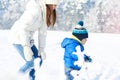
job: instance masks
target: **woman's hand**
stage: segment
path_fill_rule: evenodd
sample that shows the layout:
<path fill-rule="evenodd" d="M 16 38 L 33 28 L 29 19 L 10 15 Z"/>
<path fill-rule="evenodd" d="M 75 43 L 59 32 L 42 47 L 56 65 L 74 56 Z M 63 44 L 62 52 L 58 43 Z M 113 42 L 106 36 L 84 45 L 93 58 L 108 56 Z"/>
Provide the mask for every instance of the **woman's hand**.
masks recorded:
<path fill-rule="evenodd" d="M 24 55 L 26 60 L 29 61 L 32 59 L 33 53 L 30 47 L 28 46 L 24 46 Z"/>
<path fill-rule="evenodd" d="M 40 52 L 39 50 L 38 55 L 39 56 L 41 56 L 42 60 L 45 60 L 46 58 L 46 53 L 44 52 Z"/>

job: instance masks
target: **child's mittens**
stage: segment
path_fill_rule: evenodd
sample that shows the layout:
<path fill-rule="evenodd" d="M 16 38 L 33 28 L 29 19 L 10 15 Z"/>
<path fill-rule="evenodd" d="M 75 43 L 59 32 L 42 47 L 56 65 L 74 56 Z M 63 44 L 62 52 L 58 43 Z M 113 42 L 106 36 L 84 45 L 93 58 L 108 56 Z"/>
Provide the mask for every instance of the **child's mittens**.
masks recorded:
<path fill-rule="evenodd" d="M 24 46 L 24 55 L 26 60 L 29 61 L 32 59 L 33 53 L 30 47 L 28 46 Z"/>
<path fill-rule="evenodd" d="M 92 57 L 91 59 L 89 55 L 88 57 L 85 53 L 84 56 L 84 61 L 87 62 L 92 62 Z"/>

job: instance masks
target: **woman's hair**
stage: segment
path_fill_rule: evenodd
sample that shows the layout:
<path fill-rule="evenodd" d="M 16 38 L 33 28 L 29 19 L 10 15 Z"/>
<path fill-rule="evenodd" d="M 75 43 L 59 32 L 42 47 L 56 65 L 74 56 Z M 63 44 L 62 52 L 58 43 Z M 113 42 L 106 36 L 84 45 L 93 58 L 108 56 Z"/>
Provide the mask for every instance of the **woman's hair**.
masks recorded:
<path fill-rule="evenodd" d="M 47 10 L 46 15 L 46 21 L 48 28 L 51 24 L 53 27 L 56 21 L 56 10 L 51 11 L 48 6 L 50 5 L 46 5 L 47 7 L 47 8 L 46 12 Z"/>

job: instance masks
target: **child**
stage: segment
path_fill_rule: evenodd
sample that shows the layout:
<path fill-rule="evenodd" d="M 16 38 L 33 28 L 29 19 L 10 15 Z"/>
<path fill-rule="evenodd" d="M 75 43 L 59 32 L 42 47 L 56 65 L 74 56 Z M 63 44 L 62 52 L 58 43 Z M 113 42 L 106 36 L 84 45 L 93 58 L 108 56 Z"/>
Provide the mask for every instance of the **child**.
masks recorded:
<path fill-rule="evenodd" d="M 80 51 L 83 52 L 84 50 L 84 46 L 82 46 L 86 43 L 88 36 L 88 32 L 83 26 L 84 22 L 83 24 L 83 21 L 79 21 L 77 26 L 75 26 L 77 27 L 73 29 L 72 33 L 72 37 L 70 38 L 65 38 L 61 44 L 62 48 L 65 48 L 64 57 L 64 62 L 65 70 L 66 80 L 73 80 L 74 78 L 72 74 L 71 75 L 71 71 L 75 70 L 79 71 L 81 69 L 82 65 L 80 65 L 80 61 L 79 63 L 80 59 L 79 56 L 83 57 L 84 58 L 82 59 L 86 62 L 91 62 L 92 60 L 90 57 L 85 54 L 83 54 L 83 56 L 82 55 L 80 52 L 79 54 L 76 48 L 79 47 Z"/>

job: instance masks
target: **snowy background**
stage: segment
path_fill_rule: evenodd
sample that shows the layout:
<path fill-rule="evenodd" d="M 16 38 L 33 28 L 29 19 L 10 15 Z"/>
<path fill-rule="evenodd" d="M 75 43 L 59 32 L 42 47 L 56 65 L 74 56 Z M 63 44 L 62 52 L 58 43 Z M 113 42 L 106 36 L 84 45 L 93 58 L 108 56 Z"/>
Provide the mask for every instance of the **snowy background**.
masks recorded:
<path fill-rule="evenodd" d="M 86 72 L 84 68 L 81 70 L 80 75 L 80 80 L 88 80 L 86 79 L 89 75 L 89 80 L 120 80 L 120 48 L 120 35 L 118 34 L 97 33 L 96 33 L 89 33 L 89 37 L 87 42 L 85 45 L 86 54 L 90 55 L 92 57 L 93 61 L 94 62 L 90 64 L 86 64 L 88 68 L 87 73 Z M 71 33 L 72 32 L 56 31 L 48 31 L 47 42 L 46 50 L 47 58 L 44 62 L 42 66 L 38 71 L 36 74 L 37 76 L 37 80 L 65 80 L 64 72 L 63 59 L 63 55 L 64 51 L 61 47 L 61 43 L 64 37 L 70 37 Z M 10 30 L 0 30 L 0 51 L 1 49 L 0 56 L 0 80 L 28 80 L 28 74 L 24 75 L 20 74 L 17 73 L 18 69 L 24 64 L 24 60 L 21 58 L 19 54 L 14 48 L 8 39 Z M 36 38 L 36 35 L 35 36 Z"/>
<path fill-rule="evenodd" d="M 71 30 L 73 26 L 75 26 L 77 22 L 81 19 L 85 21 L 85 27 L 87 27 L 90 32 L 103 32 L 116 33 L 120 33 L 120 22 L 119 24 L 120 18 L 120 0 L 59 0 L 59 3 L 57 7 L 57 24 L 55 26 L 54 30 L 62 30 L 69 31 Z M 10 29 L 15 21 L 22 15 L 25 9 L 25 7 L 29 0 L 0 0 L 0 29 Z"/>
<path fill-rule="evenodd" d="M 61 47 L 60 45 L 63 39 L 63 38 L 68 37 L 71 35 L 71 30 L 81 18 L 85 23 L 85 26 L 88 30 L 90 32 L 88 40 L 86 44 L 85 43 L 86 54 L 90 55 L 93 59 L 93 63 L 89 64 L 86 64 L 88 68 L 88 70 L 82 69 L 80 73 L 79 79 L 82 80 L 87 80 L 86 78 L 90 77 L 89 78 L 88 80 L 120 80 L 120 48 L 120 34 L 115 34 L 120 32 L 120 2 L 119 0 L 60 0 L 60 4 L 57 7 L 57 22 L 55 26 L 56 27 L 52 29 L 53 31 L 48 30 L 47 43 L 46 50 L 47 58 L 44 62 L 41 68 L 37 71 L 36 76 L 37 74 L 37 80 L 65 80 L 64 72 L 63 59 L 63 55 L 64 51 Z M 10 29 L 15 21 L 22 15 L 25 9 L 25 6 L 29 0 L 0 0 L 0 51 L 1 49 L 0 56 L 0 80 L 28 80 L 28 74 L 24 75 L 20 74 L 17 73 L 18 69 L 25 63 L 18 53 L 11 44 L 8 39 L 10 30 L 4 30 L 6 29 Z"/>

